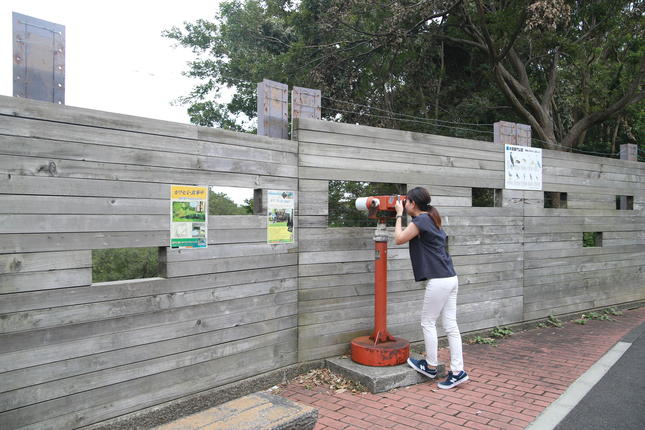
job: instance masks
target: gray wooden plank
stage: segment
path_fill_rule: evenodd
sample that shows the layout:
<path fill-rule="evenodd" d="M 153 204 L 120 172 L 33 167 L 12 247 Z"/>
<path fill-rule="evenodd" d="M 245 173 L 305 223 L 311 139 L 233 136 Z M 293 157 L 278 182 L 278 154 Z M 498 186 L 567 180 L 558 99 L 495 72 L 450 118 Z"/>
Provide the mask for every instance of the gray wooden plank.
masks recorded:
<path fill-rule="evenodd" d="M 10 293 L 62 288 L 89 285 L 91 284 L 91 268 L 83 268 L 79 269 L 69 269 L 40 272 L 17 273 L 3 274 L 0 275 L 0 295 Z"/>
<path fill-rule="evenodd" d="M 71 269 L 91 267 L 91 253 L 84 251 L 74 251 L 70 252 L 31 253 L 23 254 L 0 254 L 0 274 L 21 273 L 56 270 L 57 269 Z"/>
<path fill-rule="evenodd" d="M 196 126 L 121 114 L 75 107 L 66 105 L 60 105 L 25 99 L 20 99 L 12 97 L 0 96 L 0 115 L 16 118 L 31 118 L 73 124 L 81 124 L 98 128 L 127 130 L 131 131 L 161 134 L 191 138 L 197 137 L 197 130 Z"/>
<path fill-rule="evenodd" d="M 109 318 L 114 318 L 143 313 L 211 303 L 215 301 L 224 301 L 273 293 L 279 293 L 296 290 L 297 286 L 296 278 L 291 278 L 247 285 L 239 285 L 235 287 L 208 289 L 178 293 L 159 294 L 153 296 L 124 299 L 103 302 L 17 312 L 5 314 L 0 322 L 0 332 L 4 333 L 53 327 L 72 324 L 77 324 Z"/>
<path fill-rule="evenodd" d="M 65 428 L 75 425 L 86 425 L 98 420 L 105 419 L 106 409 L 115 409 L 114 415 L 119 415 L 128 407 L 136 409 L 207 389 L 215 383 L 219 385 L 273 369 L 275 365 L 283 366 L 293 362 L 292 354 L 287 354 L 289 360 L 280 359 L 283 346 L 279 343 L 252 349 L 236 349 L 233 344 L 227 349 L 236 355 L 219 358 L 214 354 L 210 360 L 193 363 L 189 362 L 177 369 L 151 375 L 144 381 L 136 379 L 67 396 L 30 406 L 11 410 L 0 414 L 0 420 L 7 423 L 13 428 L 37 423 L 40 428 L 46 421 L 49 426 L 54 425 Z M 258 355 L 267 358 L 251 367 L 252 362 L 257 360 Z M 288 343 L 288 349 L 294 351 L 295 340 Z M 240 372 L 241 367 L 249 370 Z"/>
<path fill-rule="evenodd" d="M 243 351 L 286 341 L 291 337 L 291 332 L 285 330 L 294 329 L 295 318 L 244 325 L 241 329 L 229 329 L 193 337 L 178 339 L 171 345 L 161 343 L 157 344 L 157 354 L 151 356 L 147 359 L 71 377 L 10 391 L 0 394 L 0 410 L 8 410 L 69 395 L 88 390 L 179 368 L 185 366 L 239 353 Z M 230 334 L 233 330 L 237 332 L 234 337 Z"/>
<path fill-rule="evenodd" d="M 31 292 L 27 294 L 17 293 L 3 295 L 0 305 L 0 314 L 37 309 L 43 309 L 84 304 L 122 300 L 139 297 L 158 296 L 165 294 L 178 294 L 212 288 L 224 288 L 244 291 L 256 284 L 277 280 L 289 283 L 289 279 L 297 277 L 297 269 L 291 265 L 276 267 L 195 276 L 178 279 L 153 278 L 106 282 L 89 286 L 64 288 L 64 290 L 46 290 Z M 29 340 L 36 341 L 46 338 L 55 340 L 52 334 L 41 337 L 32 334 Z"/>
<path fill-rule="evenodd" d="M 446 150 L 444 155 L 438 155 L 434 153 L 424 153 L 422 148 L 421 153 L 405 152 L 400 151 L 398 147 L 396 151 L 384 149 L 376 149 L 371 147 L 357 146 L 353 140 L 351 146 L 334 145 L 322 143 L 311 143 L 304 140 L 300 142 L 300 159 L 306 162 L 313 162 L 315 167 L 318 159 L 323 156 L 361 160 L 361 162 L 382 161 L 389 160 L 394 163 L 413 164 L 420 164 L 430 166 L 457 167 L 475 169 L 500 170 L 504 168 L 503 159 L 492 161 L 485 159 L 458 157 L 462 154 L 449 154 Z"/>
<path fill-rule="evenodd" d="M 91 215 L 170 215 L 170 199 L 120 198 L 103 198 L 59 196 L 7 195 L 0 195 L 0 214 L 40 214 Z"/>
<path fill-rule="evenodd" d="M 248 297 L 220 302 L 213 302 L 175 309 L 164 310 L 142 315 L 134 315 L 129 317 L 81 324 L 54 329 L 63 333 L 72 333 L 76 330 L 71 340 L 28 349 L 13 350 L 0 355 L 0 373 L 58 361 L 125 348 L 177 337 L 177 326 L 185 331 L 186 327 L 182 325 L 182 321 L 192 321 L 192 327 L 201 326 L 201 320 L 220 313 L 226 313 L 230 318 L 220 321 L 221 324 L 235 324 L 237 313 L 243 313 L 259 307 L 268 306 L 286 306 L 295 314 L 297 296 L 295 290 L 274 294 Z M 123 323 L 123 321 L 136 322 L 139 326 L 128 327 L 123 331 L 109 331 L 105 328 Z M 93 336 L 91 332 L 79 334 L 79 332 L 97 325 L 103 326 L 99 329 L 107 333 Z M 152 321 L 163 321 L 167 323 L 153 325 Z M 16 344 L 20 344 L 21 340 L 13 336 Z M 177 325 L 167 322 L 172 319 Z M 8 339 L 9 335 L 2 337 Z"/>
<path fill-rule="evenodd" d="M 170 244 L 170 232 L 165 229 L 160 231 L 147 231 L 125 232 L 121 231 L 109 232 L 69 233 L 44 233 L 38 234 L 28 233 L 0 234 L 0 253 L 14 253 L 81 250 L 115 248 L 140 247 L 164 247 Z"/>
<path fill-rule="evenodd" d="M 2 392 L 14 390 L 85 374 L 114 368 L 196 348 L 202 345 L 216 345 L 245 338 L 259 331 L 271 332 L 296 327 L 297 321 L 293 306 L 282 306 L 255 308 L 253 312 L 240 313 L 236 315 L 235 325 L 230 324 L 231 318 L 224 324 L 225 316 L 220 315 L 203 318 L 201 324 L 197 326 L 193 321 L 183 322 L 183 329 L 178 325 L 172 327 L 175 337 L 121 349 L 83 356 L 3 373 Z"/>
<path fill-rule="evenodd" d="M 222 148 L 217 156 L 205 155 L 208 151 L 185 142 L 179 142 L 168 146 L 165 151 L 145 149 L 139 149 L 146 140 L 140 136 L 133 136 L 130 143 L 121 135 L 113 137 L 115 146 L 105 145 L 109 138 L 102 132 L 100 139 L 90 144 L 49 139 L 54 130 L 67 139 L 83 139 L 86 133 L 84 129 L 79 137 L 71 136 L 73 130 L 55 128 L 35 134 L 38 139 L 0 135 L 0 154 L 11 156 L 24 156 L 107 163 L 170 167 L 174 168 L 197 169 L 212 171 L 284 176 L 297 176 L 296 155 L 284 153 L 276 154 L 266 151 L 257 155 L 257 159 L 248 160 L 253 150 L 233 148 Z M 15 132 L 15 121 L 11 121 L 10 125 L 4 124 L 0 115 L 0 133 L 8 126 Z M 224 158 L 225 153 L 230 157 L 238 156 L 240 158 Z"/>
<path fill-rule="evenodd" d="M 0 234 L 7 233 L 25 233 L 29 234 L 38 233 L 89 232 L 126 231 L 133 231 L 137 232 L 144 231 L 169 230 L 170 224 L 170 215 L 140 215 L 136 216 L 124 215 L 90 215 L 76 216 L 41 214 L 37 215 L 25 214 L 16 215 L 10 214 L 0 214 Z"/>
<path fill-rule="evenodd" d="M 19 174 L 0 175 L 0 194 L 15 194 L 59 196 L 141 198 L 158 199 L 170 198 L 170 184 L 154 183 L 148 183 L 129 181 L 98 180 L 78 178 L 63 178 L 47 176 L 26 176 Z"/>
<path fill-rule="evenodd" d="M 279 254 L 272 254 L 244 257 L 221 258 L 208 260 L 177 262 L 166 265 L 166 277 L 172 278 L 202 274 L 244 270 L 282 266 L 296 265 L 298 261 L 298 255 L 294 253 L 287 254 L 281 253 Z"/>
<path fill-rule="evenodd" d="M 218 185 L 251 188 L 292 189 L 297 188 L 297 179 L 288 177 L 278 177 L 256 174 L 210 171 L 204 171 L 196 169 L 183 169 L 163 167 L 131 165 L 59 159 L 47 159 L 31 157 L 3 156 L 0 160 L 0 174 L 23 175 L 36 176 L 112 180 L 155 182 L 191 185 Z"/>
<path fill-rule="evenodd" d="M 381 172 L 365 169 L 344 169 L 312 167 L 304 167 L 300 166 L 299 171 L 300 177 L 308 179 L 361 181 L 398 183 L 401 179 L 401 171 L 391 172 Z M 475 179 L 465 175 L 442 174 L 434 173 L 431 169 L 416 176 L 419 181 L 429 184 L 442 186 L 453 185 L 468 187 L 479 186 L 477 187 L 502 188 L 504 184 L 503 171 L 487 174 Z"/>

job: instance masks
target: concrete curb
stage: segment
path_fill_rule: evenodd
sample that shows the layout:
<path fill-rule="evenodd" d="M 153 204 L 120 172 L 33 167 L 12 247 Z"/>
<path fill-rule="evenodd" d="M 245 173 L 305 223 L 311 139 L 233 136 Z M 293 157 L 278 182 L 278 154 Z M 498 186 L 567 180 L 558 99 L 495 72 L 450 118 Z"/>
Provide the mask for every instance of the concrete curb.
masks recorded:
<path fill-rule="evenodd" d="M 372 393 L 379 393 L 391 390 L 395 388 L 403 387 L 431 381 L 433 380 L 415 371 L 406 363 L 397 366 L 377 367 L 367 366 L 356 363 L 349 358 L 344 358 L 332 358 L 326 360 L 326 365 L 332 372 L 345 377 L 353 381 L 358 382 L 364 386 Z M 441 363 L 437 366 L 438 374 L 436 380 L 440 379 L 445 373 L 445 365 Z"/>
<path fill-rule="evenodd" d="M 156 430 L 181 430 L 202 429 L 206 427 L 210 429 L 266 430 L 311 430 L 315 427 L 318 416 L 317 409 L 291 401 L 287 399 L 264 392 L 258 392 L 225 403 L 201 412 L 180 419 L 156 428 Z"/>

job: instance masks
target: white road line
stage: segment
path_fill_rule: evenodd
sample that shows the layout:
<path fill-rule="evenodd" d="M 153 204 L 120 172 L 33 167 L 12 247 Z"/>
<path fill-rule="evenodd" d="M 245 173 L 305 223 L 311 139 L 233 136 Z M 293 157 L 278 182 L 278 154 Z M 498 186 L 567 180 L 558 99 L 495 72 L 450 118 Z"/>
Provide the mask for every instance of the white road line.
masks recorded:
<path fill-rule="evenodd" d="M 545 430 L 552 429 L 560 423 L 566 416 L 621 357 L 629 348 L 633 344 L 625 342 L 619 342 L 607 352 L 607 353 L 582 375 L 557 399 L 542 412 L 525 430 Z"/>

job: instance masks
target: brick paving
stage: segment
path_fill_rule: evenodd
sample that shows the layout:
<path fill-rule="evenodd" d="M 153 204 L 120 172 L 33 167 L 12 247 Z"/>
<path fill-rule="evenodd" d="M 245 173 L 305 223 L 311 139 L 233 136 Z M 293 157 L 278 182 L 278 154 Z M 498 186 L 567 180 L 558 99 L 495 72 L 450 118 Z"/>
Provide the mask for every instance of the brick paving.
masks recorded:
<path fill-rule="evenodd" d="M 524 429 L 550 404 L 555 400 L 581 375 L 632 329 L 645 322 L 645 307 L 637 309 L 624 311 L 624 315 L 611 317 L 616 321 L 589 320 L 584 326 L 569 321 L 560 328 L 546 327 L 520 332 L 498 342 L 498 346 L 475 344 L 464 345 L 464 361 L 471 380 L 451 390 L 438 389 L 433 381 L 378 394 L 364 393 L 359 394 L 330 392 L 326 387 L 305 388 L 302 384 L 290 382 L 279 394 L 298 402 L 316 407 L 320 414 L 315 430 L 406 429 Z M 440 359 L 448 363 L 448 349 L 441 349 Z"/>

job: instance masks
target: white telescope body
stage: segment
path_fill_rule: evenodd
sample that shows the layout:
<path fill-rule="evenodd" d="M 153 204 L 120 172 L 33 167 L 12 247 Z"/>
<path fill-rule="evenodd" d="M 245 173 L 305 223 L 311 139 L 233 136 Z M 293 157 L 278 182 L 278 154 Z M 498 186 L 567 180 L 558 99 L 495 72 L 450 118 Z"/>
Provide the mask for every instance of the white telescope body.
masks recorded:
<path fill-rule="evenodd" d="M 370 197 L 360 197 L 362 198 L 357 198 L 355 202 L 355 206 L 357 210 L 365 211 L 369 211 L 371 208 L 380 206 L 379 205 L 379 200 L 377 199 L 373 199 Z M 371 207 L 368 207 L 368 199 L 371 200 Z"/>

